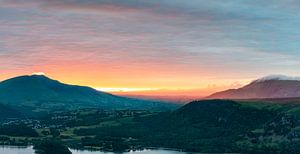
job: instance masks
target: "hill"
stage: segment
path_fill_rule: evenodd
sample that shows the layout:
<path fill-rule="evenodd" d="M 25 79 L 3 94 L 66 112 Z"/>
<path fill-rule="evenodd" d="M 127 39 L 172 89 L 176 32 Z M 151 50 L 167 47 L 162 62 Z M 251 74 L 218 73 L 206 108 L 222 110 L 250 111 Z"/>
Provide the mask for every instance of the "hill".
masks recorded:
<path fill-rule="evenodd" d="M 45 111 L 61 109 L 91 108 L 112 109 L 152 109 L 156 110 L 165 109 L 170 109 L 176 106 L 175 105 L 164 103 L 159 102 L 142 100 L 123 97 L 116 96 L 108 93 L 98 91 L 92 88 L 88 87 L 72 85 L 65 84 L 60 82 L 41 75 L 33 75 L 31 76 L 21 76 L 10 79 L 0 82 L 0 102 L 4 104 L 8 104 L 11 106 L 20 106 L 24 109 L 29 109 L 41 111 Z"/>
<path fill-rule="evenodd" d="M 202 101 L 194 101 L 174 111 L 162 112 L 157 112 L 134 110 L 110 111 L 109 112 L 96 109 L 83 109 L 61 112 L 57 112 L 35 118 L 36 123 L 11 123 L 5 127 L 1 127 L 0 134 L 18 137 L 30 137 L 19 142 L 24 144 L 32 141 L 43 140 L 47 137 L 54 137 L 62 143 L 74 148 L 85 148 L 116 152 L 152 148 L 171 148 L 191 152 L 214 153 L 300 153 L 300 104 L 282 104 L 259 102 L 242 102 L 227 100 L 204 100 Z M 34 126 L 44 126 L 40 129 L 31 128 Z M 54 128 L 49 130 L 50 127 Z"/>
<path fill-rule="evenodd" d="M 257 104 L 244 103 L 228 100 L 204 100 L 202 101 L 194 101 L 184 106 L 173 112 L 156 114 L 149 116 L 135 116 L 132 121 L 115 126 L 92 128 L 81 128 L 74 131 L 75 134 L 81 136 L 89 136 L 96 135 L 95 138 L 86 139 L 84 143 L 86 146 L 95 145 L 91 143 L 99 143 L 113 141 L 119 144 L 125 144 L 126 146 L 135 148 L 137 145 L 145 148 L 150 147 L 159 147 L 179 149 L 190 152 L 215 153 L 280 153 L 284 152 L 289 153 L 300 153 L 299 144 L 299 130 L 300 126 L 299 115 L 293 113 L 294 106 L 274 104 L 261 102 Z M 112 140 L 103 140 L 109 136 Z M 124 140 L 124 138 L 131 138 L 131 140 Z"/>
<path fill-rule="evenodd" d="M 12 108 L 2 104 L 0 104 L 0 119 L 13 118 L 17 118 L 22 116 L 22 114 L 18 111 Z"/>
<path fill-rule="evenodd" d="M 207 97 L 209 99 L 255 99 L 260 98 L 258 99 L 271 98 L 295 98 L 300 97 L 300 81 L 296 80 L 283 79 L 273 78 L 262 78 L 264 79 L 259 79 L 250 83 L 250 84 L 238 89 L 232 89 L 220 92 L 215 93 Z"/>

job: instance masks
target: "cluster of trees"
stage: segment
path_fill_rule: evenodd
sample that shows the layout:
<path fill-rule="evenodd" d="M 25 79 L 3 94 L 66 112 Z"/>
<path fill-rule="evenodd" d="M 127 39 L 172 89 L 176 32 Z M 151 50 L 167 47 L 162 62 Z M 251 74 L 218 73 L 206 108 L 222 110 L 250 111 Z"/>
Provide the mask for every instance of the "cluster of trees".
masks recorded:
<path fill-rule="evenodd" d="M 27 126 L 24 124 L 19 124 L 15 125 L 4 125 L 0 126 L 0 135 L 14 136 L 19 137 L 38 137 L 38 133 L 33 129 L 32 128 Z"/>
<path fill-rule="evenodd" d="M 102 137 L 96 136 L 98 137 L 85 137 L 81 139 L 81 145 L 85 147 L 100 147 L 101 150 L 104 151 L 121 152 L 128 151 L 133 148 L 129 146 L 129 145 L 124 139 L 116 137 Z"/>
<path fill-rule="evenodd" d="M 140 111 L 116 111 L 107 113 L 103 111 L 84 111 L 56 113 L 42 118 L 41 123 L 47 126 L 54 126 L 49 129 L 40 132 L 45 136 L 67 141 L 66 145 L 76 148 L 92 147 L 106 151 L 122 152 L 134 149 L 141 149 L 149 147 L 159 147 L 179 149 L 192 152 L 217 153 L 261 153 L 268 152 L 281 153 L 285 152 L 292 153 L 300 153 L 300 132 L 295 129 L 300 127 L 300 120 L 299 115 L 293 114 L 288 114 L 283 105 L 281 109 L 272 109 L 263 107 L 259 107 L 227 100 L 212 100 L 208 101 L 195 101 L 173 112 L 152 112 L 152 113 Z M 37 132 L 33 129 L 22 124 L 17 125 L 4 125 L 0 127 L 0 135 L 34 137 L 38 136 Z M 50 150 L 54 147 L 65 149 L 61 142 L 51 140 L 47 140 L 40 143 L 36 144 L 35 148 L 41 152 Z M 74 127 L 77 126 L 88 126 L 73 130 L 74 134 L 80 136 L 80 140 L 73 138 L 68 135 L 61 135 L 60 131 L 67 130 L 67 127 Z M 7 137 L 0 140 L 7 141 Z M 98 124 L 104 121 L 103 125 Z"/>
<path fill-rule="evenodd" d="M 124 144 L 132 149 L 143 147 L 163 147 L 180 149 L 193 152 L 212 152 L 221 153 L 226 152 L 230 153 L 241 152 L 261 152 L 269 150 L 277 152 L 283 152 L 287 151 L 292 153 L 296 151 L 300 152 L 298 146 L 299 138 L 292 141 L 282 142 L 275 146 L 269 146 L 275 144 L 261 144 L 249 142 L 247 135 L 253 130 L 260 128 L 273 129 L 275 132 L 288 134 L 286 130 L 291 130 L 296 124 L 292 121 L 296 120 L 285 116 L 283 118 L 279 112 L 263 109 L 255 108 L 240 104 L 233 101 L 224 101 L 216 100 L 214 101 L 194 102 L 172 113 L 162 113 L 158 115 L 148 116 L 144 117 L 140 116 L 135 116 L 133 124 L 125 124 L 118 126 L 78 129 L 73 132 L 80 136 L 85 136 L 96 135 L 96 137 L 86 139 L 82 141 L 83 145 L 92 146 L 97 146 L 112 145 L 113 142 L 123 146 Z M 270 125 L 274 123 L 277 125 Z"/>
<path fill-rule="evenodd" d="M 36 154 L 72 154 L 72 153 L 64 144 L 59 141 L 57 141 L 52 139 L 49 139 L 45 140 L 41 140 L 37 141 L 34 145 L 34 149 Z"/>
<path fill-rule="evenodd" d="M 286 136 L 290 134 L 292 130 L 293 129 L 298 125 L 300 125 L 299 123 L 300 121 L 298 118 L 297 120 L 297 116 L 291 115 L 281 114 L 283 115 L 280 115 L 275 118 L 267 124 L 265 125 L 264 130 L 265 134 L 263 135 L 273 135 Z"/>

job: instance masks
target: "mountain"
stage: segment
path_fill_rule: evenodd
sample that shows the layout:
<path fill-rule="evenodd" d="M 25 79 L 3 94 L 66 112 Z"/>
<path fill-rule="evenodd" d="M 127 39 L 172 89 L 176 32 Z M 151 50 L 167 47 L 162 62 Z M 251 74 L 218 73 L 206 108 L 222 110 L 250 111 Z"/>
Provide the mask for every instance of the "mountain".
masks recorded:
<path fill-rule="evenodd" d="M 300 128 L 299 105 L 279 104 L 268 103 L 262 101 L 258 103 L 245 103 L 237 101 L 225 100 L 203 100 L 201 101 L 195 101 L 188 104 L 173 112 L 168 121 L 174 121 L 170 124 L 167 124 L 168 132 L 169 134 L 165 136 L 175 145 L 187 150 L 205 153 L 268 153 L 272 151 L 271 153 L 299 153 L 300 149 L 299 147 L 300 131 L 296 128 Z M 173 134 L 177 134 L 177 136 L 170 138 Z M 289 140 L 285 140 L 285 138 L 290 138 Z M 184 142 L 179 142 L 183 140 Z"/>
<path fill-rule="evenodd" d="M 192 102 L 172 112 L 164 112 L 158 113 L 148 116 L 137 116 L 129 123 L 124 123 L 120 125 L 111 127 L 85 128 L 75 130 L 74 133 L 80 136 L 90 136 L 95 135 L 96 137 L 86 142 L 88 146 L 92 142 L 99 143 L 103 142 L 103 138 L 106 138 L 112 135 L 114 142 L 119 140 L 119 144 L 136 145 L 138 144 L 146 147 L 161 147 L 181 150 L 190 152 L 209 153 L 270 153 L 271 150 L 274 153 L 293 153 L 292 151 L 299 149 L 299 136 L 293 135 L 298 133 L 297 129 L 300 127 L 299 117 L 289 111 L 294 110 L 295 106 L 272 104 L 262 102 L 258 104 L 246 103 L 228 100 L 204 100 Z M 130 137 L 133 138 L 133 142 L 124 142 L 122 139 Z M 291 139 L 286 139 L 288 135 Z"/>
<path fill-rule="evenodd" d="M 293 98 L 300 97 L 300 81 L 292 79 L 285 78 L 281 78 L 273 77 L 275 78 L 266 77 L 261 79 L 256 80 L 245 86 L 241 88 L 237 89 L 231 89 L 224 91 L 215 93 L 207 97 L 209 99 L 253 99 L 274 98 Z"/>
<path fill-rule="evenodd" d="M 190 102 L 199 98 L 199 96 L 183 96 L 185 95 L 174 96 L 166 95 L 168 96 L 160 95 L 137 95 L 131 94 L 133 95 L 129 94 L 121 94 L 118 96 L 123 96 L 125 97 L 141 99 L 148 100 L 156 101 L 169 102 L 175 103 L 180 105 L 181 104 L 185 104 Z"/>
<path fill-rule="evenodd" d="M 172 115 L 173 119 L 177 119 L 177 125 L 180 121 L 188 126 L 199 127 L 199 129 L 203 129 L 207 128 L 208 129 L 212 127 L 226 129 L 230 130 L 228 128 L 232 129 L 236 127 L 242 127 L 238 130 L 245 129 L 250 129 L 257 126 L 258 123 L 262 124 L 268 119 L 275 115 L 270 112 L 257 109 L 250 106 L 246 106 L 243 104 L 236 101 L 226 100 L 204 100 L 200 101 L 194 101 L 174 111 Z M 231 132 L 233 133 L 239 133 L 237 132 Z"/>
<path fill-rule="evenodd" d="M 15 118 L 23 116 L 20 112 L 12 108 L 2 104 L 0 104 L 0 119 L 11 118 Z"/>
<path fill-rule="evenodd" d="M 117 96 L 107 93 L 98 91 L 92 88 L 88 87 L 64 84 L 58 81 L 54 80 L 42 75 L 34 75 L 30 76 L 21 76 L 13 78 L 0 82 L 0 103 L 4 104 L 8 104 L 11 106 L 20 106 L 24 109 L 39 110 L 39 111 L 43 110 L 47 111 L 49 110 L 83 108 L 90 108 L 113 109 L 169 109 L 174 107 L 175 105 L 164 103 L 152 101 L 148 101 L 123 97 Z"/>

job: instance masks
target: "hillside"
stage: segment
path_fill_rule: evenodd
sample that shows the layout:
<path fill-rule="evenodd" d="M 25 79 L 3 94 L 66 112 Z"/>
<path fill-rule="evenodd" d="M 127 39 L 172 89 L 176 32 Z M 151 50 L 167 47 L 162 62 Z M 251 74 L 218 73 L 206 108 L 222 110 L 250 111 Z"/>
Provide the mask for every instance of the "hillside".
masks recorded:
<path fill-rule="evenodd" d="M 12 121 L 4 127 L 0 127 L 0 135 L 7 135 L 13 137 L 27 137 L 26 140 L 19 140 L 17 144 L 25 144 L 53 137 L 62 143 L 70 147 L 82 149 L 86 148 L 114 152 L 120 152 L 150 148 L 171 148 L 191 152 L 214 153 L 300 153 L 300 105 L 294 104 L 277 104 L 261 102 L 242 102 L 227 100 L 204 100 L 202 101 L 194 101 L 174 111 L 164 112 L 153 112 L 145 110 L 119 110 L 105 111 L 97 109 L 81 109 L 69 111 L 52 113 L 45 116 L 39 116 L 32 119 L 25 118 L 25 122 L 17 121 Z M 0 143 L 11 144 L 12 139 L 0 141 Z M 36 129 L 36 125 L 38 127 L 42 126 L 42 128 Z M 53 126 L 55 129 L 48 129 Z"/>
<path fill-rule="evenodd" d="M 267 79 L 265 80 L 257 80 L 241 88 L 237 89 L 232 89 L 220 92 L 215 93 L 207 97 L 209 99 L 248 99 L 261 98 L 259 99 L 266 98 L 295 98 L 300 97 L 300 81 L 296 80 L 287 80 L 271 79 Z"/>
<path fill-rule="evenodd" d="M 165 109 L 169 109 L 175 107 L 175 105 L 164 103 L 157 102 L 153 101 L 148 101 L 116 96 L 108 93 L 100 92 L 92 88 L 88 87 L 64 84 L 60 82 L 41 75 L 34 75 L 30 76 L 22 76 L 10 79 L 0 82 L 0 102 L 4 104 L 8 104 L 11 106 L 21 106 L 27 109 L 30 108 L 37 110 L 49 110 L 83 108 L 91 108 L 114 109 L 152 109 L 156 110 Z"/>
<path fill-rule="evenodd" d="M 263 153 L 267 151 L 275 153 L 285 152 L 290 153 L 300 152 L 299 143 L 300 136 L 298 136 L 300 127 L 299 115 L 295 114 L 291 112 L 295 106 L 272 104 L 262 102 L 250 104 L 227 100 L 206 100 L 202 101 L 195 101 L 188 104 L 173 112 L 167 113 L 154 114 L 150 116 L 135 116 L 132 121 L 125 121 L 117 126 L 84 128 L 75 130 L 74 133 L 80 136 L 87 136 L 96 135 L 96 138 L 86 138 L 84 145 L 89 146 L 93 143 L 106 143 L 111 141 L 105 139 L 109 136 L 114 141 L 121 145 L 127 145 L 124 147 L 131 147 L 135 148 L 137 144 L 142 147 L 161 147 L 179 149 L 191 152 L 214 153 Z M 129 136 L 133 140 L 126 140 Z"/>
<path fill-rule="evenodd" d="M 22 114 L 18 111 L 12 108 L 2 104 L 0 104 L 0 119 L 11 118 L 17 118 L 22 116 Z"/>

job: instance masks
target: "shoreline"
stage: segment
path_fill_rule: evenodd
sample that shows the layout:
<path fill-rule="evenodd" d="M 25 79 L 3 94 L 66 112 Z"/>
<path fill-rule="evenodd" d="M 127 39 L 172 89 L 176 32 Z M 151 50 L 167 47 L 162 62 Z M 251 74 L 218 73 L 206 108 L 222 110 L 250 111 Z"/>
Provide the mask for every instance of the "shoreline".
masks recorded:
<path fill-rule="evenodd" d="M 120 152 L 121 153 L 130 153 L 135 152 L 152 151 L 161 151 L 159 150 L 166 151 L 178 152 L 187 153 L 196 153 L 194 152 L 186 152 L 181 150 L 170 148 L 162 148 L 152 147 L 148 147 L 150 148 L 138 149 L 132 149 L 128 151 Z M 80 151 L 96 152 L 111 153 L 115 153 L 120 151 L 107 151 L 99 150 L 84 148 L 83 149 L 73 148 L 68 147 L 69 150 L 72 151 L 77 151 L 82 152 Z M 34 150 L 33 145 L 24 146 L 12 145 L 0 145 L 0 149 L 10 148 L 13 149 L 30 149 Z"/>

